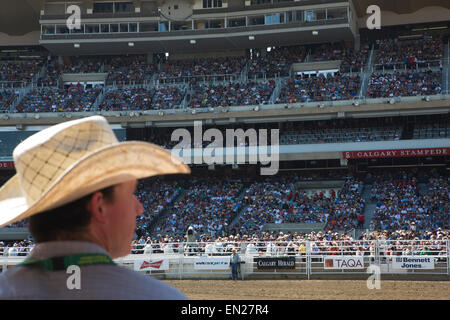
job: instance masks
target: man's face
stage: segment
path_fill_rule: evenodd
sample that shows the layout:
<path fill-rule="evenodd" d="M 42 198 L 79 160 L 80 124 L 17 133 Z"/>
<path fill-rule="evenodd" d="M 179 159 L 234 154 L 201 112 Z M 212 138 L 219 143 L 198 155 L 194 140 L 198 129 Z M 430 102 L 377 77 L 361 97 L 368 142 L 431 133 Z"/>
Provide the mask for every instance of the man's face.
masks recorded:
<path fill-rule="evenodd" d="M 107 228 L 110 235 L 109 240 L 109 252 L 112 258 L 122 257 L 128 255 L 131 249 L 131 245 L 134 235 L 136 227 L 136 217 L 140 215 L 144 212 L 144 208 L 137 199 L 134 193 L 137 185 L 137 180 L 131 180 L 126 182 L 116 185 L 114 189 L 114 200 L 107 205 L 109 213 Z"/>

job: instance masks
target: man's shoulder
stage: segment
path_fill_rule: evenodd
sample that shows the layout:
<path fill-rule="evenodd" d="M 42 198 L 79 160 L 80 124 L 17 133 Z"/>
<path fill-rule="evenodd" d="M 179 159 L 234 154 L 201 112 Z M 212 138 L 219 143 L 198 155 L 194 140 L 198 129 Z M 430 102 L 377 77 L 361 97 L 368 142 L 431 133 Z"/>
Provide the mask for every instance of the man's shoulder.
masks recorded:
<path fill-rule="evenodd" d="M 4 273 L 0 274 L 0 299 L 92 299 L 115 300 L 183 300 L 188 299 L 179 290 L 151 277 L 123 267 L 117 266 L 110 266 L 99 265 L 95 266 L 87 266 L 80 269 L 80 289 L 69 290 L 67 286 L 69 279 L 72 275 L 62 271 L 57 272 L 33 269 L 29 269 L 25 267 L 16 267 L 8 270 Z"/>
<path fill-rule="evenodd" d="M 108 270 L 107 276 L 111 275 L 111 280 L 118 290 L 122 290 L 121 295 L 125 296 L 127 295 L 131 297 L 128 299 L 146 299 L 169 300 L 183 300 L 188 299 L 179 290 L 167 284 L 160 280 L 153 278 L 152 277 L 121 266 L 116 266 Z"/>

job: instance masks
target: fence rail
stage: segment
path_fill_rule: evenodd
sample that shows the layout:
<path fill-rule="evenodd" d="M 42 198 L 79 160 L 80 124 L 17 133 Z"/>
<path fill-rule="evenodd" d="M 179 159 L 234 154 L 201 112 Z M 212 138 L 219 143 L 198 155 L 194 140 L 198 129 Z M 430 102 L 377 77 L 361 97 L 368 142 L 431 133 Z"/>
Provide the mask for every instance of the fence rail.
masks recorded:
<path fill-rule="evenodd" d="M 377 265 L 383 274 L 400 274 L 408 276 L 421 275 L 425 276 L 438 275 L 450 280 L 450 240 L 371 240 L 349 241 L 304 241 L 286 242 L 268 241 L 213 243 L 152 243 L 135 245 L 130 255 L 116 260 L 119 265 L 139 271 L 172 279 L 198 278 L 215 279 L 228 278 L 230 274 L 229 261 L 232 250 L 236 249 L 242 260 L 240 271 L 242 278 L 262 276 L 268 278 L 282 275 L 296 278 L 307 279 L 319 275 L 366 275 L 368 266 Z M 0 249 L 0 265 L 4 270 L 23 261 L 32 248 L 6 247 Z"/>

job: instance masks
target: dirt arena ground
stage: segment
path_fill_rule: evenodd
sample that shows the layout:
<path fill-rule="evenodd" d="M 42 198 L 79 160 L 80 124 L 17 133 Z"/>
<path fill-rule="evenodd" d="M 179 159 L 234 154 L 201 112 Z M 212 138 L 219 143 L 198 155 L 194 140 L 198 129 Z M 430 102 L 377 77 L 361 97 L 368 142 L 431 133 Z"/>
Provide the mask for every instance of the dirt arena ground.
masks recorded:
<path fill-rule="evenodd" d="M 381 282 L 381 289 L 368 290 L 366 281 L 356 280 L 252 280 L 241 281 L 221 280 L 163 280 L 167 283 L 181 290 L 189 299 L 196 300 L 337 300 L 376 300 L 380 299 L 393 300 L 416 300 L 420 299 L 429 300 L 450 300 L 450 282 L 442 281 L 390 281 L 386 280 Z"/>

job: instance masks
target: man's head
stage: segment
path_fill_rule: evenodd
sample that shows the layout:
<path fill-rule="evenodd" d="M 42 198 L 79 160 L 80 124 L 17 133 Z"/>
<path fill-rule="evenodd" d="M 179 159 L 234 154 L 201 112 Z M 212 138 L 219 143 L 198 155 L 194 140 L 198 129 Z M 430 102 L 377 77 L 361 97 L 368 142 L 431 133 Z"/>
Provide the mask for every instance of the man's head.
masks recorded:
<path fill-rule="evenodd" d="M 130 253 L 131 245 L 136 226 L 136 217 L 143 213 L 143 207 L 134 194 L 137 182 L 136 180 L 130 180 L 101 190 L 61 207 L 35 215 L 30 218 L 30 231 L 37 242 L 59 241 L 68 240 L 88 241 L 96 243 L 103 247 L 113 258 L 124 256 Z"/>
<path fill-rule="evenodd" d="M 112 129 L 105 118 L 100 116 L 95 116 L 61 123 L 40 131 L 23 141 L 14 149 L 13 156 L 17 174 L 0 188 L 0 226 L 7 225 L 30 217 L 31 231 L 37 242 L 65 240 L 84 240 L 97 243 L 105 248 L 113 258 L 128 254 L 136 225 L 136 216 L 143 214 L 143 208 L 134 195 L 138 179 L 159 175 L 189 173 L 189 168 L 178 158 L 162 148 L 150 143 L 135 141 L 119 142 Z"/>

